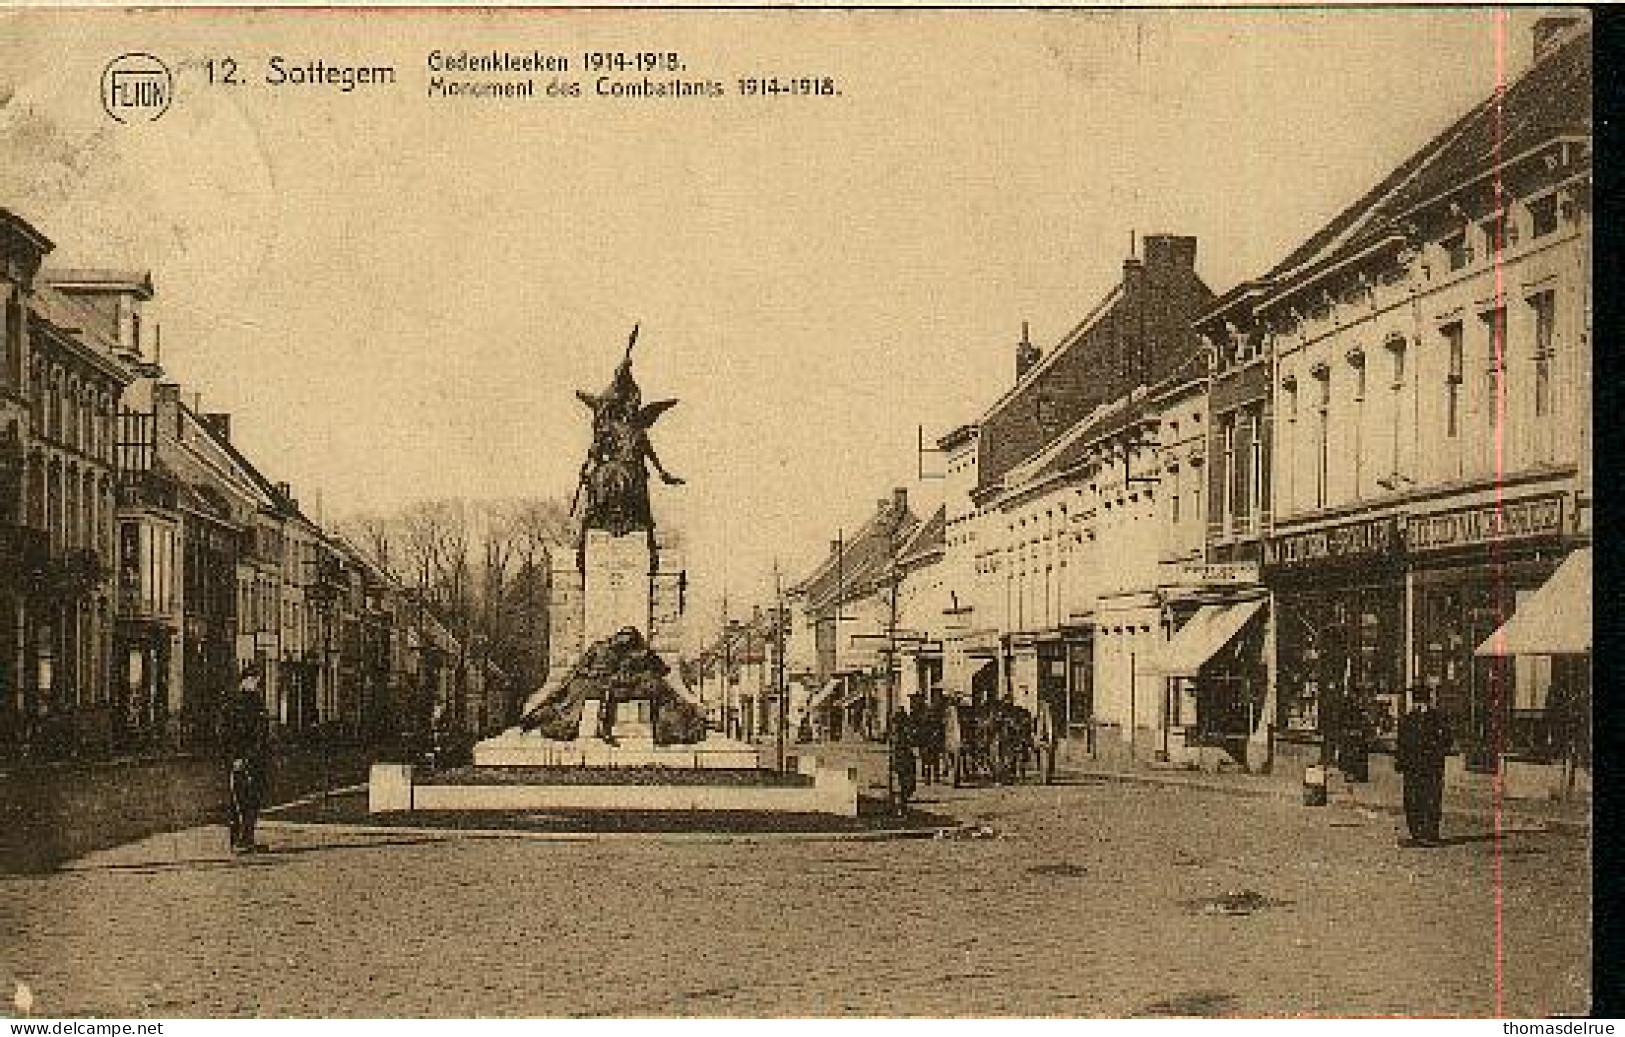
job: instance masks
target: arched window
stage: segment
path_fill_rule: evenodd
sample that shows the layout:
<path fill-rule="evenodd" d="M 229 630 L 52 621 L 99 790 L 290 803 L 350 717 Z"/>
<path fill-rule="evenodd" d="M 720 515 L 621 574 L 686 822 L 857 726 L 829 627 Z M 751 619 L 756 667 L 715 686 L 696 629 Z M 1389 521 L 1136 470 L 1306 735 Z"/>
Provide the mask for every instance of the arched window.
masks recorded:
<path fill-rule="evenodd" d="M 48 439 L 59 440 L 61 431 L 61 412 L 62 370 L 54 365 L 50 369 L 49 386 L 45 419 L 45 432 Z"/>
<path fill-rule="evenodd" d="M 114 462 L 115 433 L 116 429 L 116 399 L 112 393 L 104 393 L 101 398 L 101 450 L 100 455 L 103 461 L 110 464 Z"/>
<path fill-rule="evenodd" d="M 98 524 L 99 496 L 94 473 L 87 469 L 83 477 L 82 505 L 83 509 L 83 541 L 85 546 L 100 551 L 102 546 L 98 536 L 99 528 Z"/>
<path fill-rule="evenodd" d="M 42 456 L 36 452 L 29 456 L 26 477 L 27 494 L 26 511 L 28 524 L 35 529 L 45 528 L 46 473 Z"/>
<path fill-rule="evenodd" d="M 79 401 L 79 420 L 80 448 L 88 455 L 95 456 L 95 424 L 93 418 L 92 402 L 94 392 L 91 387 L 86 386 L 82 389 Z"/>
<path fill-rule="evenodd" d="M 70 464 L 63 470 L 63 484 L 62 521 L 63 541 L 70 548 L 79 546 L 81 542 L 81 488 L 77 467 Z"/>
<path fill-rule="evenodd" d="M 116 503 L 113 479 L 104 476 L 101 481 L 101 506 L 99 530 L 99 542 L 103 550 L 110 554 L 114 549 L 113 517 L 116 510 Z"/>
<path fill-rule="evenodd" d="M 62 443 L 77 449 L 79 445 L 78 436 L 78 420 L 79 386 L 77 380 L 71 375 L 65 380 L 62 401 L 62 413 L 59 433 Z"/>
<path fill-rule="evenodd" d="M 45 512 L 46 528 L 54 545 L 60 546 L 63 541 L 62 471 L 60 461 L 53 458 L 48 463 L 47 484 L 45 490 Z"/>
<path fill-rule="evenodd" d="M 28 393 L 35 433 L 43 432 L 45 418 L 45 405 L 47 381 L 46 370 L 43 360 L 37 355 L 31 360 Z"/>

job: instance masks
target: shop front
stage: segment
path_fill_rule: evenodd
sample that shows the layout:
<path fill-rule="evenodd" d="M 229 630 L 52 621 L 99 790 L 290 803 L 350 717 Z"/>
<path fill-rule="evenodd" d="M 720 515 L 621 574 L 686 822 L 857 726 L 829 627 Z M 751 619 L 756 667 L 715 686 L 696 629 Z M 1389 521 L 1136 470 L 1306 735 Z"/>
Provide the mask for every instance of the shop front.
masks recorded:
<path fill-rule="evenodd" d="M 122 748 L 149 748 L 165 744 L 171 736 L 181 736 L 183 732 L 171 731 L 170 690 L 172 637 L 167 626 L 154 620 L 130 621 L 120 620 L 116 629 L 111 694 L 119 719 L 119 736 Z"/>
<path fill-rule="evenodd" d="M 1008 637 L 1007 658 L 1007 682 L 1001 697 L 1030 712 L 1035 712 L 1037 707 L 1041 680 L 1041 663 L 1040 656 L 1044 647 L 1037 634 L 1019 633 Z"/>
<path fill-rule="evenodd" d="M 1248 746 L 1264 709 L 1267 680 L 1263 661 L 1265 598 L 1257 591 L 1251 598 L 1204 603 L 1181 622 L 1153 666 L 1165 681 L 1164 752 L 1170 759 L 1206 761 L 1209 749 L 1224 753 L 1233 762 L 1252 770 L 1258 762 L 1248 759 Z"/>
<path fill-rule="evenodd" d="M 1064 657 L 1062 661 L 1067 673 L 1065 690 L 1055 714 L 1060 736 L 1064 738 L 1087 737 L 1091 730 L 1090 721 L 1094 714 L 1093 673 L 1093 625 L 1067 628 L 1063 647 Z"/>
<path fill-rule="evenodd" d="M 1262 574 L 1275 606 L 1277 688 L 1274 739 L 1278 759 L 1308 758 L 1335 763 L 1352 776 L 1363 777 L 1371 748 L 1391 749 L 1405 701 L 1406 588 L 1399 520 L 1391 515 L 1279 535 L 1264 541 Z"/>
<path fill-rule="evenodd" d="M 1455 742 L 1469 771 L 1496 772 L 1506 757 L 1533 762 L 1553 762 L 1573 749 L 1575 700 L 1589 691 L 1588 671 L 1563 652 L 1494 651 L 1493 636 L 1535 600 L 1570 552 L 1563 542 L 1563 495 L 1547 494 L 1509 500 L 1491 501 L 1410 516 L 1406 524 L 1406 544 L 1412 570 L 1414 671 L 1418 683 L 1430 689 L 1452 726 Z"/>

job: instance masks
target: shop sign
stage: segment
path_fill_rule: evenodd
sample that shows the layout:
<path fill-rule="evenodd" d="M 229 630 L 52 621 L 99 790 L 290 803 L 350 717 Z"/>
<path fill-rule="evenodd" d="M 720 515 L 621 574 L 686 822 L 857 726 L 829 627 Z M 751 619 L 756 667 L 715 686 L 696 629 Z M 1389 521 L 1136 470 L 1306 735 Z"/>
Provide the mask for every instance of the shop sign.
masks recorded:
<path fill-rule="evenodd" d="M 1209 563 L 1193 562 L 1171 562 L 1162 564 L 1161 584 L 1165 586 L 1222 586 L 1253 585 L 1259 583 L 1259 566 L 1256 561 L 1239 562 Z"/>
<path fill-rule="evenodd" d="M 1270 538 L 1263 542 L 1263 561 L 1265 566 L 1286 568 L 1299 567 L 1320 563 L 1335 563 L 1387 557 L 1398 553 L 1400 546 L 1398 521 L 1394 518 L 1387 517 Z"/>
<path fill-rule="evenodd" d="M 1406 543 L 1410 551 L 1427 551 L 1562 534 L 1562 495 L 1554 495 L 1498 503 L 1422 516 L 1412 516 L 1407 520 Z"/>

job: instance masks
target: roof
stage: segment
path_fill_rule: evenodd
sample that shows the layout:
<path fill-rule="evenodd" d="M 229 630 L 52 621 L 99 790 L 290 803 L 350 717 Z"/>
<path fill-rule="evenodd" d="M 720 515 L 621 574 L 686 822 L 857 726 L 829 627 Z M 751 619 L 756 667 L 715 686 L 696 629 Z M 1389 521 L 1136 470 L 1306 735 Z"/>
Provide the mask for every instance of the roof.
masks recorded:
<path fill-rule="evenodd" d="M 1267 275 L 1270 280 L 1283 280 L 1338 255 L 1372 244 L 1419 206 L 1495 167 L 1504 158 L 1512 158 L 1562 135 L 1591 135 L 1592 36 L 1589 27 L 1563 42 L 1502 91 L 1495 92 L 1416 153 L 1277 264 Z"/>
<path fill-rule="evenodd" d="M 946 505 L 940 505 L 929 518 L 918 524 L 898 550 L 899 563 L 906 567 L 914 567 L 941 556 L 945 547 Z"/>
<path fill-rule="evenodd" d="M 1111 312 L 1113 305 L 1123 296 L 1123 286 L 1119 280 L 1086 316 L 1052 348 L 1048 351 L 1003 394 L 983 412 L 982 423 L 1004 408 L 1007 403 L 1040 378 L 1070 348 L 1085 336 L 1093 325 Z"/>
<path fill-rule="evenodd" d="M 951 451 L 975 438 L 979 430 L 979 425 L 972 423 L 960 425 L 938 438 L 937 444 L 939 449 L 945 451 Z"/>
<path fill-rule="evenodd" d="M 1167 397 L 1181 389 L 1201 384 L 1203 377 L 1198 365 L 1204 362 L 1204 356 L 1198 352 L 1167 377 L 1150 387 L 1144 387 L 1100 406 L 1065 432 L 1059 439 L 1007 474 L 1004 485 L 1011 489 L 1019 489 L 1026 484 L 1042 483 L 1080 463 L 1100 440 L 1131 427 L 1159 410 Z"/>
<path fill-rule="evenodd" d="M 850 539 L 843 541 L 840 552 L 832 550 L 823 562 L 798 587 L 806 593 L 807 611 L 814 612 L 866 596 L 888 568 L 893 554 L 892 536 L 900 537 L 899 544 L 905 543 L 920 520 L 905 508 L 895 531 L 891 526 L 893 513 L 891 506 L 877 511 Z"/>
<path fill-rule="evenodd" d="M 42 272 L 41 278 L 48 284 L 59 288 L 111 292 L 132 292 L 145 301 L 152 298 L 154 290 L 150 272 L 131 270 L 92 268 L 55 268 Z"/>
<path fill-rule="evenodd" d="M 193 427 L 199 430 L 232 459 L 264 495 L 282 512 L 288 517 L 299 519 L 312 529 L 319 530 L 319 526 L 304 515 L 292 498 L 282 493 L 280 489 L 268 479 L 257 468 L 228 438 L 220 435 L 217 429 L 183 402 L 176 401 L 181 413 L 189 418 Z"/>
<path fill-rule="evenodd" d="M 10 231 L 26 242 L 40 255 L 50 252 L 54 247 L 54 243 L 24 218 L 8 209 L 0 207 L 0 230 Z"/>
<path fill-rule="evenodd" d="M 135 380 L 135 374 L 114 358 L 115 344 L 96 329 L 98 320 L 70 297 L 47 286 L 36 290 L 30 298 L 29 309 L 34 318 L 56 329 L 86 361 L 101 369 L 103 373 L 126 384 Z"/>

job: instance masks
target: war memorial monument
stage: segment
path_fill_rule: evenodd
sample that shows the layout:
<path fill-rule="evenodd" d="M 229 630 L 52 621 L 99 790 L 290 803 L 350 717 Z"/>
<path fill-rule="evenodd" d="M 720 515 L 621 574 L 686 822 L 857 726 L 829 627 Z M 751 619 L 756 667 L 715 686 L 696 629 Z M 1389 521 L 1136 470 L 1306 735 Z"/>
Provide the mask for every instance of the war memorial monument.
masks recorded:
<path fill-rule="evenodd" d="M 407 764 L 378 764 L 373 767 L 368 806 L 375 813 L 416 810 L 693 810 L 857 814 L 857 783 L 851 771 L 802 756 L 791 765 L 806 781 L 740 781 L 740 772 L 757 772 L 766 780 L 778 773 L 761 767 L 757 746 L 709 731 L 702 705 L 666 658 L 680 651 L 686 580 L 673 548 L 657 531 L 649 491 L 650 467 L 667 486 L 683 484 L 661 464 L 648 432 L 675 399 L 645 404 L 633 371 L 634 328 L 611 382 L 601 394 L 575 393 L 592 413 L 592 437 L 571 508 L 580 525 L 572 567 L 554 569 L 549 602 L 550 662 L 548 681 L 525 701 L 519 724 L 474 746 L 474 765 L 450 780 L 419 781 Z M 710 782 L 702 772 L 725 772 L 735 780 Z M 603 783 L 581 780 L 597 773 Z"/>

